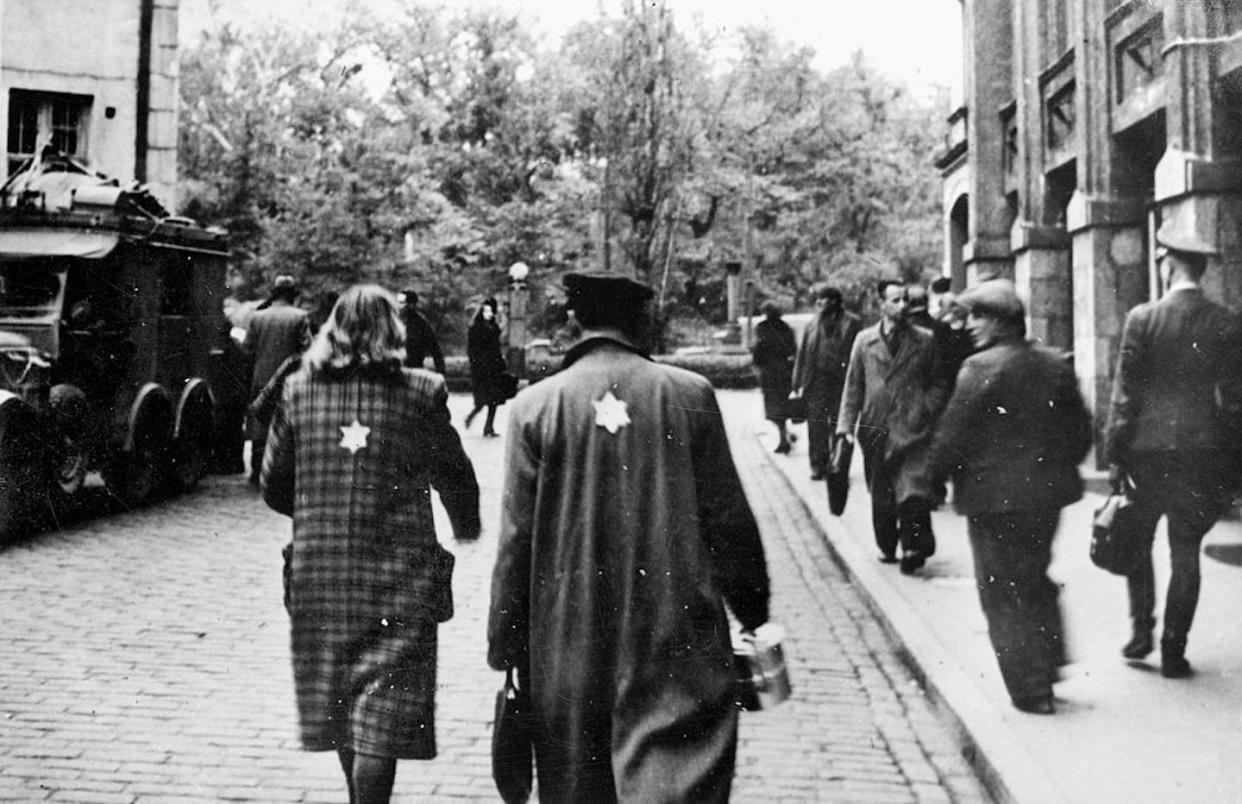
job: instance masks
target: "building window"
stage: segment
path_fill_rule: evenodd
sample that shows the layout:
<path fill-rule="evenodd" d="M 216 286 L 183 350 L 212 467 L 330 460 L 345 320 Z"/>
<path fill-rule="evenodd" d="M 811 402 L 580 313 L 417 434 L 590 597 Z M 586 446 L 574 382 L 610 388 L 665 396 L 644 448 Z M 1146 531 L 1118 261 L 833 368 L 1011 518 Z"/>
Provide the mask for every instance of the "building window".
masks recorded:
<path fill-rule="evenodd" d="M 24 90 L 11 90 L 9 96 L 7 144 L 7 175 L 12 175 L 34 156 L 43 143 L 49 143 L 60 152 L 82 158 L 86 157 L 86 136 L 91 100 L 89 96 L 33 92 Z"/>

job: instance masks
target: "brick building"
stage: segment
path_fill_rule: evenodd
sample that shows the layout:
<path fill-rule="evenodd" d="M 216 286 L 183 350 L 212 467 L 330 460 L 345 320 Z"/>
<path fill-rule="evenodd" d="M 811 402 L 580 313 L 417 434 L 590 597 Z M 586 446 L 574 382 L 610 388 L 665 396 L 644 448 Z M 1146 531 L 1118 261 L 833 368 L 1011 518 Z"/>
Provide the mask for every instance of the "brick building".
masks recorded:
<path fill-rule="evenodd" d="M 964 105 L 951 116 L 952 139 L 936 163 L 944 174 L 945 270 L 958 289 L 990 272 L 1012 277 L 1030 301 L 1030 334 L 1051 346 L 1071 351 L 1087 399 L 1101 415 L 1107 403 L 1121 327 L 1128 309 L 1159 294 L 1153 262 L 1153 233 L 1164 220 L 1175 220 L 1217 243 L 1222 252 L 1204 279 L 1210 295 L 1234 308 L 1242 303 L 1242 2 L 1237 0 L 961 0 L 964 31 Z"/>
<path fill-rule="evenodd" d="M 3 0 L 0 4 L 0 125 L 7 133 L 6 159 L 0 167 L 7 178 L 47 142 L 123 183 L 133 179 L 146 183 L 166 208 L 175 208 L 177 129 L 177 29 L 179 0 Z"/>

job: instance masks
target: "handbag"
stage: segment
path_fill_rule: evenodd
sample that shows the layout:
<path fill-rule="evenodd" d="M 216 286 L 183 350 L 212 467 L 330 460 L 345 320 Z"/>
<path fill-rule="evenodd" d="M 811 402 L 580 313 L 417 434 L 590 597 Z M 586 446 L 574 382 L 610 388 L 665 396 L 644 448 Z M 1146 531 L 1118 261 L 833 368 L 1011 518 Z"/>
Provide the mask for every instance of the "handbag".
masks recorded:
<path fill-rule="evenodd" d="M 503 688 L 497 692 L 492 737 L 492 775 L 498 791 L 506 804 L 522 804 L 528 800 L 533 786 L 533 735 L 530 724 L 531 706 L 529 694 L 526 690 L 518 688 L 515 680 L 516 670 L 510 666 L 507 671 Z"/>
<path fill-rule="evenodd" d="M 1136 504 L 1129 498 L 1124 487 L 1118 484 L 1101 507 L 1095 510 L 1090 548 L 1090 559 L 1098 567 L 1114 574 L 1126 576 L 1134 570 L 1143 554 L 1146 543 L 1137 515 L 1138 511 Z"/>
<path fill-rule="evenodd" d="M 801 424 L 805 422 L 809 414 L 808 405 L 804 396 L 791 394 L 787 401 L 785 411 L 790 421 L 794 424 Z"/>
<path fill-rule="evenodd" d="M 830 461 L 826 479 L 829 507 L 830 513 L 839 517 L 845 510 L 849 489 L 849 474 L 854 448 L 853 440 L 837 432 L 832 437 Z"/>
<path fill-rule="evenodd" d="M 452 574 L 455 563 L 455 555 L 436 542 L 436 552 L 431 562 L 431 574 L 432 588 L 430 608 L 436 622 L 441 623 L 446 622 L 454 616 L 454 607 L 452 589 Z"/>

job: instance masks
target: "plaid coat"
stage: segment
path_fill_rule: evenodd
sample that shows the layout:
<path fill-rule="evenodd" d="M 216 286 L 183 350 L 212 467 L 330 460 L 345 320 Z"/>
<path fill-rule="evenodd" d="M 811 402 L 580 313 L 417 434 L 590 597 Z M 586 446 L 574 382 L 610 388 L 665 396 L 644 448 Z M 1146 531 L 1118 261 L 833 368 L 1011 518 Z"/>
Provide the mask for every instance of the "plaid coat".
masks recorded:
<path fill-rule="evenodd" d="M 440 376 L 423 370 L 375 367 L 368 370 L 297 372 L 287 379 L 282 402 L 273 419 L 261 476 L 265 501 L 277 511 L 293 516 L 290 610 L 295 683 L 303 746 L 308 750 L 333 750 L 347 746 L 360 753 L 401 758 L 430 758 L 435 755 L 434 718 L 437 613 L 434 569 L 445 557 L 434 532 L 430 485 L 437 489 L 459 539 L 478 537 L 478 488 L 473 469 L 450 422 L 445 384 Z"/>

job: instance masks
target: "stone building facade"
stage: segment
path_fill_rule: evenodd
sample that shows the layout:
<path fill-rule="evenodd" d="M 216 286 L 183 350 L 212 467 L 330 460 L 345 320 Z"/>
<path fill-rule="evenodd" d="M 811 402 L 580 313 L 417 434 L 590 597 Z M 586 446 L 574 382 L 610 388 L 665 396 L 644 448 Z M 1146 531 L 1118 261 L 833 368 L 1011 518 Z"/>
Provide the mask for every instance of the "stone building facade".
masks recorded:
<path fill-rule="evenodd" d="M 1084 391 L 1102 424 L 1125 312 L 1160 293 L 1153 261 L 1154 232 L 1165 220 L 1174 220 L 1216 243 L 1221 251 L 1204 280 L 1210 295 L 1234 308 L 1242 304 L 1242 4 L 1239 0 L 960 0 L 964 30 L 964 105 L 950 117 L 952 136 L 937 164 L 944 176 L 945 271 L 958 289 L 986 274 L 1012 277 L 1029 302 L 1031 336 L 1071 353 Z"/>
<path fill-rule="evenodd" d="M 125 183 L 132 179 L 145 183 L 168 209 L 175 208 L 177 133 L 177 47 L 179 0 L 2 0 L 0 6 L 0 127 L 7 132 L 6 159 L 0 167 L 6 179 L 48 142 L 98 170 Z"/>

